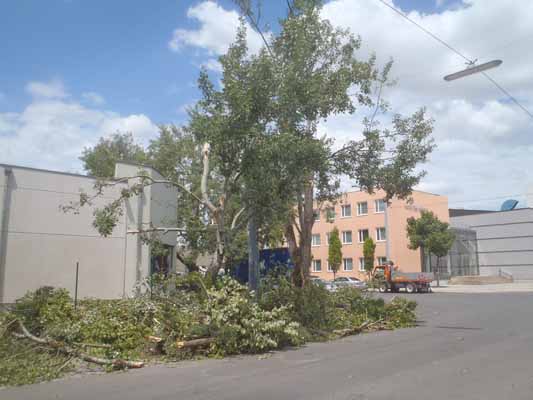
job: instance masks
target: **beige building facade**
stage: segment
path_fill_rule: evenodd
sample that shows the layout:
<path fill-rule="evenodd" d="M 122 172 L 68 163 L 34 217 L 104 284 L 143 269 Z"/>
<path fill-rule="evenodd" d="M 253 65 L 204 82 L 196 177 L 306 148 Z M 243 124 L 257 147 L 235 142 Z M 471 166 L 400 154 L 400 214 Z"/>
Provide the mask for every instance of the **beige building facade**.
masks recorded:
<path fill-rule="evenodd" d="M 315 222 L 313 228 L 312 250 L 313 258 L 311 270 L 311 275 L 328 280 L 333 279 L 333 273 L 328 266 L 328 247 L 329 233 L 337 226 L 342 245 L 343 261 L 336 276 L 347 276 L 365 279 L 363 252 L 363 242 L 367 237 L 371 237 L 376 245 L 374 265 L 381 264 L 389 260 L 393 261 L 403 272 L 417 272 L 423 270 L 420 252 L 408 249 L 408 241 L 406 233 L 407 219 L 411 217 L 419 217 L 422 210 L 432 211 L 442 221 L 449 222 L 448 201 L 447 197 L 419 191 L 414 191 L 409 201 L 394 198 L 387 206 L 383 201 L 384 193 L 380 191 L 371 194 L 361 191 L 353 191 L 342 195 L 334 205 L 323 204 L 315 212 Z"/>
<path fill-rule="evenodd" d="M 170 226 L 175 220 L 177 206 L 175 189 L 162 185 L 147 186 L 143 193 L 125 200 L 123 204 L 124 212 L 111 235 L 102 238 L 93 226 L 93 213 L 96 208 L 118 197 L 121 190 L 129 184 L 136 183 L 134 179 L 117 184 L 105 191 L 103 196 L 95 200 L 92 206 L 81 208 L 79 213 L 64 213 L 60 207 L 79 200 L 80 190 L 89 194 L 93 193 L 96 179 L 88 176 L 0 164 L 0 303 L 10 303 L 27 292 L 46 285 L 65 288 L 74 294 L 76 271 L 76 263 L 79 263 L 78 297 L 119 298 L 131 295 L 137 282 L 150 275 L 154 268 L 164 268 L 170 272 L 176 269 L 175 254 L 176 232 L 168 232 L 160 238 L 169 251 L 169 257 L 152 257 L 149 246 L 143 242 L 135 232 L 151 226 Z M 119 162 L 116 166 L 115 179 L 138 175 L 140 166 Z M 154 170 L 143 166 L 143 171 L 156 179 L 162 177 Z"/>

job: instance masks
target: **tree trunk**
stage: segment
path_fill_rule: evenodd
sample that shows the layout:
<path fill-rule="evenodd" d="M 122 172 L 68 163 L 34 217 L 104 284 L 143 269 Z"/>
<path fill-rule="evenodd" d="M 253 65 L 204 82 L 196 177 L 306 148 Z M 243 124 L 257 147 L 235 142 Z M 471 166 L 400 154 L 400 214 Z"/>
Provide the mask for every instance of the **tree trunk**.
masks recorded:
<path fill-rule="evenodd" d="M 292 275 L 293 284 L 297 285 L 298 283 L 295 278 L 301 276 L 300 272 L 302 268 L 301 265 L 301 256 L 300 249 L 298 246 L 295 231 L 295 221 L 291 221 L 286 225 L 285 230 L 285 234 L 288 245 L 289 252 L 294 268 Z"/>
<path fill-rule="evenodd" d="M 300 243 L 301 253 L 301 272 L 302 286 L 304 286 L 309 277 L 312 260 L 312 254 L 311 250 L 312 240 L 312 230 L 314 223 L 314 213 L 313 194 L 314 186 L 311 179 L 304 189 L 303 216 L 303 223 L 301 229 Z"/>

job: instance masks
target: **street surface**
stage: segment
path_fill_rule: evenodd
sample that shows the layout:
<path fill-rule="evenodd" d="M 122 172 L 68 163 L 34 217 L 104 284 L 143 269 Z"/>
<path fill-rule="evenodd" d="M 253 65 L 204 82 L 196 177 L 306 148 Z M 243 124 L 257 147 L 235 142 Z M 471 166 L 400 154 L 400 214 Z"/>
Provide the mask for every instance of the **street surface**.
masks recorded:
<path fill-rule="evenodd" d="M 277 352 L 267 355 L 238 357 L 220 360 L 207 360 L 183 362 L 170 366 L 155 366 L 127 372 L 79 376 L 37 385 L 0 390 L 0 400 L 62 399 L 91 400 L 97 399 L 114 400 L 120 399 L 135 400 L 176 400 L 211 399 L 215 400 L 328 399 L 372 400 L 410 399 L 453 400 L 524 399 L 531 400 L 533 396 L 533 293 L 504 293 L 482 294 L 435 293 L 409 296 L 419 302 L 420 326 L 416 328 L 366 334 L 326 343 L 311 344 L 301 348 Z"/>

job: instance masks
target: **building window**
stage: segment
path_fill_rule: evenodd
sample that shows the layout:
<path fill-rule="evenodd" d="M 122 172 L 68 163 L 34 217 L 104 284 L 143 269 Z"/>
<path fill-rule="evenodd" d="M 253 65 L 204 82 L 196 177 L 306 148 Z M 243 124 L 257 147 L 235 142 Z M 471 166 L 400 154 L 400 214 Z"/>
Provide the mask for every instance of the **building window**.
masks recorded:
<path fill-rule="evenodd" d="M 359 270 L 360 272 L 364 272 L 366 271 L 365 266 L 365 260 L 362 256 L 360 259 L 359 257 Z"/>
<path fill-rule="evenodd" d="M 387 262 L 387 258 L 382 256 L 377 258 L 378 265 L 385 265 Z"/>
<path fill-rule="evenodd" d="M 326 245 L 329 246 L 329 245 L 331 234 L 329 231 L 327 234 L 326 232 Z"/>
<path fill-rule="evenodd" d="M 363 229 L 358 231 L 359 241 L 359 243 L 363 243 L 369 236 L 369 232 L 368 229 Z"/>
<path fill-rule="evenodd" d="M 327 271 L 329 272 L 333 272 L 333 271 L 330 265 L 329 261 L 327 261 Z"/>
<path fill-rule="evenodd" d="M 378 199 L 380 200 L 375 200 L 375 213 L 384 213 L 386 208 L 385 201 L 382 199 Z"/>
<path fill-rule="evenodd" d="M 326 209 L 326 220 L 329 222 L 333 222 L 335 219 L 335 209 L 332 207 L 330 207 Z"/>
<path fill-rule="evenodd" d="M 352 231 L 343 231 L 342 234 L 342 243 L 345 244 L 352 244 Z"/>
<path fill-rule="evenodd" d="M 351 205 L 342 205 L 341 208 L 341 214 L 343 218 L 350 217 L 351 217 Z"/>
<path fill-rule="evenodd" d="M 376 240 L 379 241 L 385 241 L 386 239 L 386 230 L 384 227 L 380 227 L 376 229 Z"/>
<path fill-rule="evenodd" d="M 320 234 L 312 234 L 312 246 L 320 246 L 321 242 Z"/>
<path fill-rule="evenodd" d="M 314 210 L 313 213 L 314 217 L 314 221 L 317 222 L 321 221 L 320 220 L 320 210 Z"/>
<path fill-rule="evenodd" d="M 353 269 L 353 263 L 352 258 L 344 258 L 343 261 L 343 270 L 346 271 L 352 271 Z"/>
<path fill-rule="evenodd" d="M 322 271 L 321 266 L 321 260 L 313 260 L 313 272 L 320 272 Z"/>
<path fill-rule="evenodd" d="M 358 203 L 357 204 L 357 212 L 359 216 L 368 214 L 368 203 L 366 202 L 360 202 Z"/>

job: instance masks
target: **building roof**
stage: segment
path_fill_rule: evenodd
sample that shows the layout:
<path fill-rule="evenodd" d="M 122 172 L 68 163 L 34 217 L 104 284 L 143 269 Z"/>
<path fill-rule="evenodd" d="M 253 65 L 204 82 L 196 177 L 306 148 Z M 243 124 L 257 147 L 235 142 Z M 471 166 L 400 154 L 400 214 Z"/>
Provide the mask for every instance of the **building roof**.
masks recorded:
<path fill-rule="evenodd" d="M 93 179 L 97 179 L 96 177 L 89 175 L 82 174 L 78 173 L 72 173 L 68 172 L 51 170 L 39 168 L 25 166 L 17 165 L 4 164 L 0 163 L 0 167 L 8 169 L 10 168 L 28 170 L 30 171 L 41 172 L 57 174 L 70 176 L 88 178 Z"/>
<path fill-rule="evenodd" d="M 497 211 L 485 210 L 463 209 L 458 209 L 450 208 L 449 211 L 449 216 L 452 217 L 457 217 L 471 215 L 479 214 L 490 213 L 496 212 Z"/>

